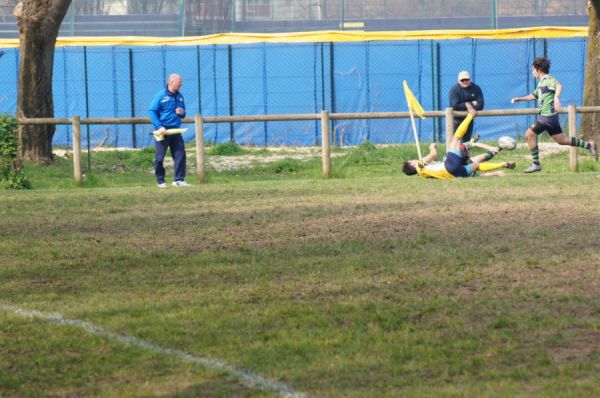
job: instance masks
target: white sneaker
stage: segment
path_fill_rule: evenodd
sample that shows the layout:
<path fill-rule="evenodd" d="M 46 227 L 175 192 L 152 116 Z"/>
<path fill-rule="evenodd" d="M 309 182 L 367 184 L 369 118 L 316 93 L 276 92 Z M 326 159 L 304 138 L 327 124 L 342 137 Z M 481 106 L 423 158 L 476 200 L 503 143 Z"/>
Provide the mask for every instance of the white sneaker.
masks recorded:
<path fill-rule="evenodd" d="M 591 154 L 597 162 L 599 160 L 599 156 L 597 144 L 595 141 L 591 140 L 590 141 L 590 146 L 589 150 Z"/>
<path fill-rule="evenodd" d="M 165 188 L 167 187 L 166 183 L 162 182 L 164 183 L 159 183 L 156 185 L 160 188 Z"/>
<path fill-rule="evenodd" d="M 173 181 L 172 185 L 175 186 L 179 186 L 190 187 L 191 185 L 184 181 Z"/>
<path fill-rule="evenodd" d="M 541 165 L 537 165 L 532 163 L 532 164 L 522 172 L 527 173 L 532 173 L 541 171 Z"/>

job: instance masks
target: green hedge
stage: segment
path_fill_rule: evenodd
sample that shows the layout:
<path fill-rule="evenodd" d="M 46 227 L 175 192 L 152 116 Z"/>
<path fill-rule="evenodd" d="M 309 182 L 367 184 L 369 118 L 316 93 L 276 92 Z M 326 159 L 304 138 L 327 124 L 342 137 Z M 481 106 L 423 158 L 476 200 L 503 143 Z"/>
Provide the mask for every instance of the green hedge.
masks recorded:
<path fill-rule="evenodd" d="M 17 125 L 16 119 L 9 115 L 0 115 L 0 180 L 6 189 L 31 189 L 31 184 L 27 177 L 23 174 L 21 164 L 18 158 L 18 148 Z"/>

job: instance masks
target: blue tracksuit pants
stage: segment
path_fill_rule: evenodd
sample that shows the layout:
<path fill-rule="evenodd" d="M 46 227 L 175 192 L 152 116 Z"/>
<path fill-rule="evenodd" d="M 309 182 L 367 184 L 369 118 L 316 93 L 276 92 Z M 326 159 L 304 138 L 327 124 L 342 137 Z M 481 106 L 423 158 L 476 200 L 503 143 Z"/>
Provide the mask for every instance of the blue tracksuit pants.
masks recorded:
<path fill-rule="evenodd" d="M 154 163 L 155 169 L 155 175 L 158 183 L 165 183 L 165 170 L 163 164 L 167 149 L 170 149 L 174 162 L 175 173 L 174 174 L 174 181 L 181 181 L 185 180 L 186 172 L 186 158 L 184 142 L 181 134 L 176 134 L 172 135 L 165 135 L 163 141 L 155 141 L 156 154 Z"/>

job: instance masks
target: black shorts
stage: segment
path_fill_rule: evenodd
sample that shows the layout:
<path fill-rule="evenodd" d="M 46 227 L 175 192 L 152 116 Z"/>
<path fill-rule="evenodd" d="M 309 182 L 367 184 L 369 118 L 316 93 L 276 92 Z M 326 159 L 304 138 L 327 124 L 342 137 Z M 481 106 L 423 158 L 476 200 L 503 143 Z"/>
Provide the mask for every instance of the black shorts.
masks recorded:
<path fill-rule="evenodd" d="M 538 135 L 546 131 L 551 136 L 562 133 L 562 129 L 560 125 L 558 114 L 553 116 L 541 116 L 529 127 Z"/>
<path fill-rule="evenodd" d="M 473 173 L 470 165 L 465 165 L 461 157 L 455 153 L 451 151 L 446 153 L 446 158 L 444 162 L 444 166 L 449 173 L 456 177 L 467 177 L 472 176 Z"/>

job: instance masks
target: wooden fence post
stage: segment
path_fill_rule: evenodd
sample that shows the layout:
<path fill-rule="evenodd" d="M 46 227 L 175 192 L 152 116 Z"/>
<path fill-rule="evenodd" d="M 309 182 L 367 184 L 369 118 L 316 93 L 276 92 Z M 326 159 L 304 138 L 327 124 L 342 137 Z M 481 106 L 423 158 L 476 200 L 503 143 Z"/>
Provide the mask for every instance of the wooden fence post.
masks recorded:
<path fill-rule="evenodd" d="M 322 146 L 323 174 L 326 178 L 331 176 L 331 155 L 330 150 L 331 138 L 330 120 L 383 119 L 410 118 L 409 112 L 330 113 L 323 110 L 320 114 L 239 115 L 235 116 L 206 116 L 198 115 L 193 120 L 196 124 L 196 152 L 198 163 L 197 171 L 200 182 L 205 182 L 204 128 L 202 123 L 263 122 L 267 121 L 308 120 L 314 121 L 320 119 L 322 132 Z M 78 183 L 82 181 L 83 175 L 81 169 L 81 123 L 88 124 L 146 124 L 151 122 L 148 118 L 87 118 L 81 119 L 78 115 L 71 118 L 19 118 L 18 123 L 22 125 L 67 125 L 71 124 L 73 129 L 73 145 L 74 177 Z M 577 113 L 600 113 L 600 106 L 572 106 L 560 110 L 560 113 L 567 113 L 569 122 L 569 135 L 574 138 L 577 134 L 576 129 Z M 426 111 L 427 116 L 437 118 L 446 117 L 446 148 L 451 141 L 454 131 L 454 110 L 446 107 L 444 111 Z M 536 115 L 538 110 L 531 108 L 529 109 L 507 109 L 485 110 L 477 113 L 480 116 Z M 570 171 L 577 171 L 578 166 L 577 149 L 571 148 L 569 156 Z M 184 123 L 191 123 L 192 118 L 185 118 Z"/>
<path fill-rule="evenodd" d="M 204 140 L 204 129 L 203 120 L 202 116 L 197 114 L 195 117 L 195 142 L 196 148 L 197 170 L 197 176 L 199 183 L 205 183 L 205 163 Z"/>
<path fill-rule="evenodd" d="M 453 108 L 448 106 L 445 110 L 446 132 L 446 151 L 448 151 L 451 140 L 454 133 L 454 123 Z"/>
<path fill-rule="evenodd" d="M 329 122 L 330 120 L 328 111 L 324 110 L 321 113 L 321 120 L 322 142 L 322 162 L 323 176 L 329 179 L 331 172 L 331 167 L 330 144 L 330 133 Z"/>
<path fill-rule="evenodd" d="M 82 181 L 81 158 L 81 131 L 80 116 L 75 116 L 72 118 L 73 140 L 73 158 L 74 176 L 75 180 L 79 185 Z"/>
<path fill-rule="evenodd" d="M 569 137 L 577 137 L 576 127 L 577 129 L 577 120 L 576 105 L 568 105 L 568 119 L 569 133 Z M 578 168 L 578 158 L 577 149 L 579 148 L 574 147 L 570 147 L 569 154 L 569 163 L 571 172 L 576 172 Z"/>

